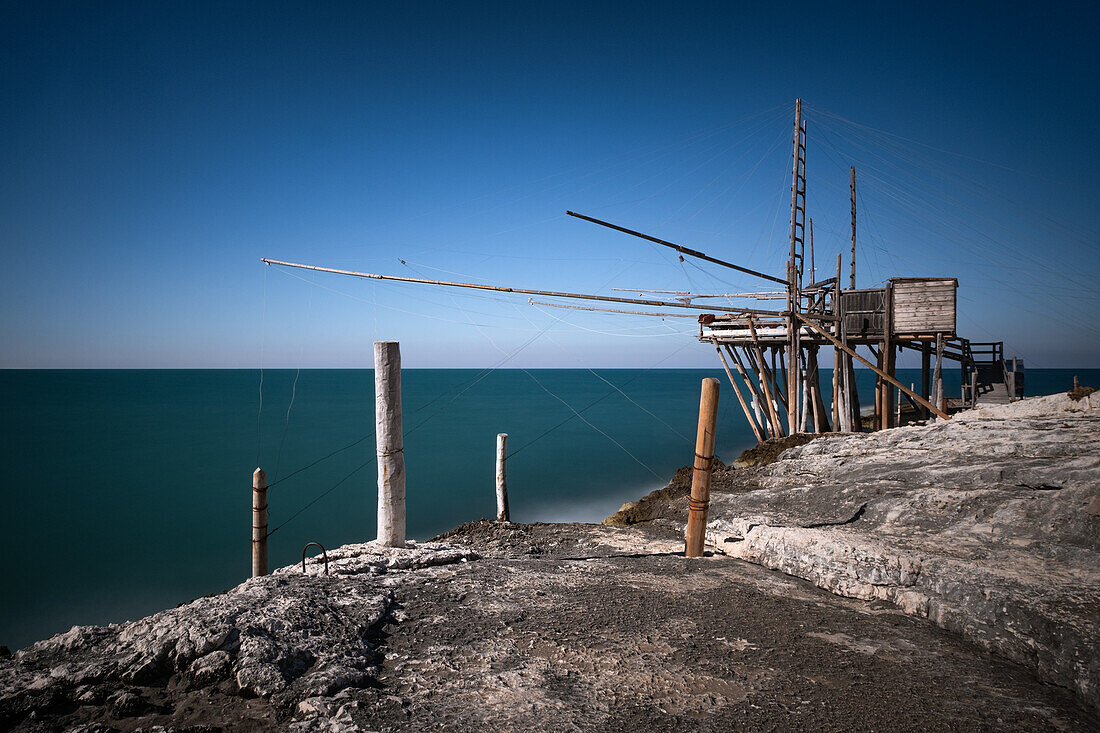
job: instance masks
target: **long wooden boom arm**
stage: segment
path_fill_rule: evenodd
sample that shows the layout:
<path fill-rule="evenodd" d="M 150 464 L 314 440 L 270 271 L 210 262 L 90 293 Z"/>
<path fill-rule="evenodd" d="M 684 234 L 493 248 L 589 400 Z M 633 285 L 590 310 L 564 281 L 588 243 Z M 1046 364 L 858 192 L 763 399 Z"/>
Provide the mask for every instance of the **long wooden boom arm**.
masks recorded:
<path fill-rule="evenodd" d="M 261 261 L 268 265 L 276 265 L 345 275 L 364 278 L 435 285 L 522 294 L 624 303 L 662 307 L 684 308 L 709 312 L 716 311 L 732 313 L 777 316 L 779 312 L 771 311 L 696 305 L 674 302 L 577 293 L 516 288 L 481 284 L 445 281 L 368 273 L 262 258 Z"/>
<path fill-rule="evenodd" d="M 786 280 L 782 279 L 711 257 L 701 252 L 636 231 L 601 220 L 571 211 L 566 211 L 568 215 L 638 237 L 657 244 L 671 248 L 681 253 L 730 268 L 751 275 L 784 285 L 788 284 Z"/>

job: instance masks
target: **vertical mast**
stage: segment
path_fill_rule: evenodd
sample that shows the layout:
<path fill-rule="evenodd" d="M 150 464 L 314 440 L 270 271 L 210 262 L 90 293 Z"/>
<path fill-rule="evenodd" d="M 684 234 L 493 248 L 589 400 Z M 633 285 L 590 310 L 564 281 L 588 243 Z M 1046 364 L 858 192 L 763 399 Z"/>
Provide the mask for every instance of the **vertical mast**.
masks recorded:
<path fill-rule="evenodd" d="M 788 430 L 791 435 L 799 432 L 799 357 L 800 353 L 799 332 L 802 323 L 796 320 L 794 314 L 799 311 L 801 298 L 798 288 L 802 267 L 799 246 L 804 243 L 806 179 L 805 175 L 806 127 L 801 114 L 801 99 L 797 98 L 793 138 L 794 150 L 792 172 L 792 191 L 789 259 L 787 265 L 787 330 L 788 334 L 787 353 L 787 396 Z"/>
<path fill-rule="evenodd" d="M 855 176 L 855 171 L 854 166 L 850 168 L 850 186 L 851 208 L 851 253 L 850 276 L 850 288 L 855 290 L 856 286 L 856 199 Z"/>

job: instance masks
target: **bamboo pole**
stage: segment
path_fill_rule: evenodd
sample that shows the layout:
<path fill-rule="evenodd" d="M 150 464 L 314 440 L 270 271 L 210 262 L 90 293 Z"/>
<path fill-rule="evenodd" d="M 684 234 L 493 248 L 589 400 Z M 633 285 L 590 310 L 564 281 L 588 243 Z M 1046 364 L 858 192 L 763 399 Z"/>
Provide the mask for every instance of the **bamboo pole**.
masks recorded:
<path fill-rule="evenodd" d="M 737 384 L 721 349 L 715 339 L 714 344 L 720 360 L 741 406 L 758 442 L 763 443 L 765 439 L 759 427 L 756 423 L 750 410 L 744 399 L 742 394 Z"/>
<path fill-rule="evenodd" d="M 510 522 L 510 517 L 506 479 L 506 453 L 508 434 L 501 433 L 497 435 L 496 452 L 496 483 L 497 521 Z"/>
<path fill-rule="evenodd" d="M 268 517 L 267 489 L 265 472 L 260 468 L 256 468 L 253 475 L 252 530 L 252 578 L 266 575 L 268 555 L 267 549 Z"/>
<path fill-rule="evenodd" d="M 401 367 L 399 343 L 391 341 L 374 341 L 376 416 L 376 439 L 378 474 L 377 521 L 377 538 L 379 543 L 393 547 L 404 547 L 406 526 L 405 487 L 405 469 L 403 449 L 401 394 Z"/>
<path fill-rule="evenodd" d="M 906 388 L 892 376 L 887 374 L 876 367 L 853 350 L 843 345 L 818 325 L 802 314 L 796 314 L 799 319 L 809 327 L 823 336 L 835 345 L 839 345 L 842 349 L 867 366 L 886 381 L 898 387 L 922 404 L 933 410 L 936 414 L 945 419 L 951 419 L 947 413 L 935 407 L 919 396 Z"/>
<path fill-rule="evenodd" d="M 702 556 L 705 542 L 705 535 L 714 452 L 716 423 L 720 383 L 715 378 L 704 378 L 702 383 L 691 492 L 689 499 L 689 511 L 685 537 L 685 555 L 692 558 Z"/>

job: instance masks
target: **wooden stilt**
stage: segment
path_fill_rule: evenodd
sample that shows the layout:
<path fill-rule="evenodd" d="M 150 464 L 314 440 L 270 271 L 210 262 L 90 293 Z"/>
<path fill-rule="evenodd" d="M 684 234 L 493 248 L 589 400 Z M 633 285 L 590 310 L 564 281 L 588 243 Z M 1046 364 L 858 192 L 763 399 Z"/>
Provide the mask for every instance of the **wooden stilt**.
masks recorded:
<path fill-rule="evenodd" d="M 933 392 L 934 398 L 931 402 L 942 410 L 941 411 L 946 412 L 946 396 L 944 392 L 942 373 L 942 367 L 944 344 L 943 334 L 938 333 L 936 336 L 936 359 L 933 377 Z"/>
<path fill-rule="evenodd" d="M 761 383 L 770 419 L 772 423 L 774 432 L 773 437 L 780 437 L 784 434 L 781 429 L 771 391 L 768 384 L 769 377 L 763 355 L 761 351 L 753 319 L 750 317 L 747 318 L 758 364 L 758 368 L 761 378 Z"/>
<path fill-rule="evenodd" d="M 761 403 L 764 398 L 759 392 L 753 380 L 749 378 L 742 363 L 740 356 L 732 346 L 727 345 L 726 349 L 734 363 L 735 367 L 752 396 L 756 424 L 761 426 L 766 438 L 767 434 L 771 432 L 771 426 L 763 418 L 761 407 Z M 764 438 L 758 435 L 758 438 L 762 443 Z M 750 421 L 750 425 L 754 421 Z"/>
<path fill-rule="evenodd" d="M 926 399 L 930 399 L 930 344 L 926 341 L 921 341 L 921 388 L 920 395 Z M 921 416 L 924 420 L 928 418 L 928 412 L 926 408 L 921 408 Z"/>
<path fill-rule="evenodd" d="M 748 406 L 745 401 L 721 349 L 715 340 L 714 345 L 730 383 L 733 388 L 738 400 L 758 442 L 763 443 L 765 439 L 759 427 L 756 423 Z"/>

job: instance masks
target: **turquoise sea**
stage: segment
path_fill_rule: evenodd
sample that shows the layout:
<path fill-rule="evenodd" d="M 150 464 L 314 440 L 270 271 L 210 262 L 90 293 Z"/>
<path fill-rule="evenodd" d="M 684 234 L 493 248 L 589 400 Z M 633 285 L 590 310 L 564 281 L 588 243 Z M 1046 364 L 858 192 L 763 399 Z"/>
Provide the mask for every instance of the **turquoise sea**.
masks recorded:
<path fill-rule="evenodd" d="M 0 469 L 4 526 L 0 538 L 0 644 L 16 649 L 75 625 L 128 620 L 237 585 L 250 573 L 251 474 L 258 465 L 268 473 L 271 528 L 280 527 L 270 538 L 271 567 L 295 563 L 307 541 L 330 547 L 374 538 L 373 372 L 369 370 L 264 370 L 212 370 L 1 370 Z M 725 376 L 718 370 L 411 370 L 402 373 L 409 537 L 421 540 L 467 521 L 495 516 L 494 471 L 496 433 L 510 433 L 508 475 L 512 516 L 515 521 L 599 521 L 625 503 L 663 485 L 676 469 L 691 462 L 701 378 Z M 754 442 L 731 390 L 723 385 L 716 451 L 727 462 Z M 1100 370 L 1028 370 L 1028 395 L 1068 390 L 1076 372 L 1083 383 L 1100 385 Z M 864 401 L 872 394 L 872 373 L 859 371 Z M 958 372 L 944 374 L 949 394 L 958 394 Z M 898 370 L 903 382 L 917 382 L 917 370 Z"/>

